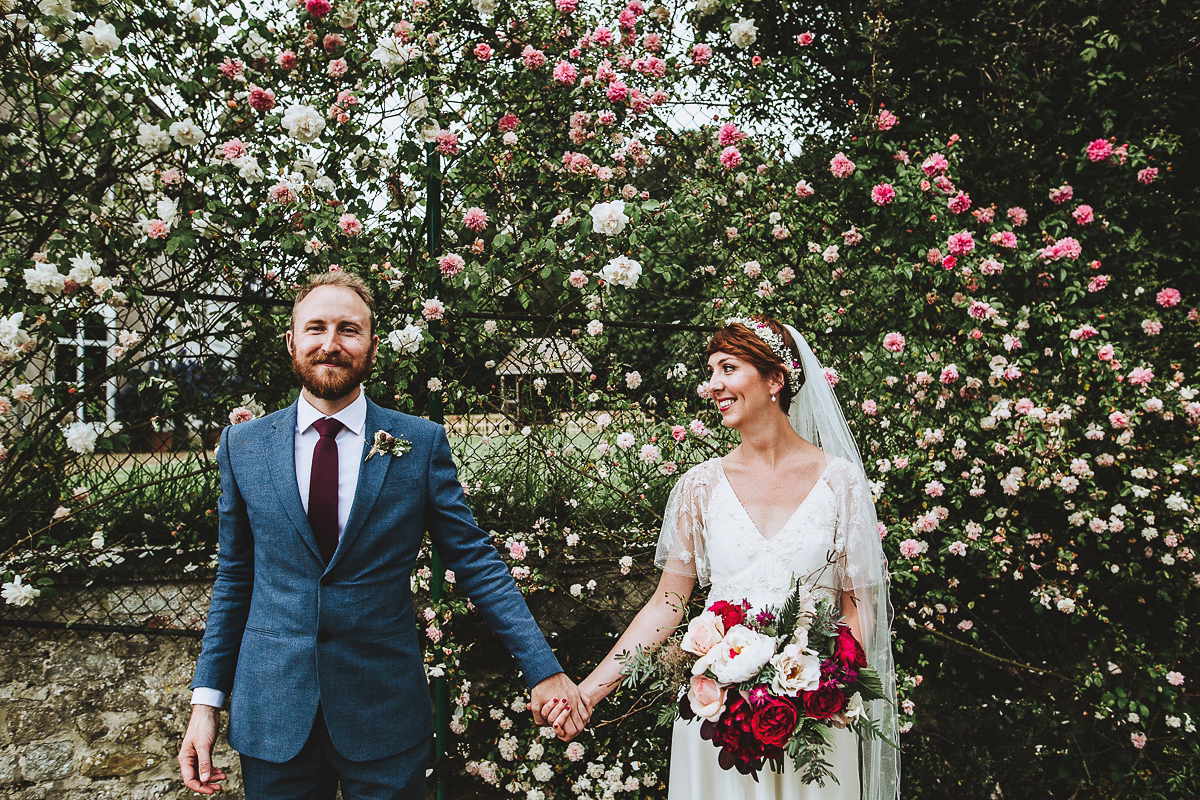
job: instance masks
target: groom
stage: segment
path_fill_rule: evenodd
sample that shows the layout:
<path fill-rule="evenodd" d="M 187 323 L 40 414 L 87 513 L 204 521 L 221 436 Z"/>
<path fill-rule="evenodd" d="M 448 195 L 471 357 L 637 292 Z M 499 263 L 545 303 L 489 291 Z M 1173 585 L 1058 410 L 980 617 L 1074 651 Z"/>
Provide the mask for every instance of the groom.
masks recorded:
<path fill-rule="evenodd" d="M 266 417 L 226 428 L 220 439 L 219 561 L 203 643 L 193 682 L 192 714 L 178 759 L 184 784 L 203 795 L 219 791 L 226 775 L 210 761 L 222 705 L 231 698 L 229 742 L 240 753 L 246 798 L 332 800 L 339 785 L 344 798 L 422 798 L 434 724 L 409 583 L 425 530 L 455 576 L 458 589 L 468 595 L 516 659 L 531 690 L 534 710 L 557 698 L 574 710 L 560 734 L 574 735 L 587 719 L 576 686 L 564 675 L 500 557 L 466 507 L 443 427 L 434 423 L 379 407 L 367 399 L 361 385 L 372 369 L 377 348 L 373 298 L 362 279 L 339 271 L 319 276 L 297 293 L 286 342 L 302 391 L 296 404 Z M 381 430 L 395 438 L 395 447 L 365 460 L 367 446 Z"/>

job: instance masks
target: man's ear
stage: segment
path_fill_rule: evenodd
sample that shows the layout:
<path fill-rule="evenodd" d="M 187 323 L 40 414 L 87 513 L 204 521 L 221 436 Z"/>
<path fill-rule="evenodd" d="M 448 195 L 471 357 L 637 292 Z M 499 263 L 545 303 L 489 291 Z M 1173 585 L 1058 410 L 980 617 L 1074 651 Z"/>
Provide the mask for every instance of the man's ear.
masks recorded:
<path fill-rule="evenodd" d="M 284 335 L 286 348 L 289 354 L 290 355 L 294 356 L 293 343 L 293 332 L 289 329 Z"/>

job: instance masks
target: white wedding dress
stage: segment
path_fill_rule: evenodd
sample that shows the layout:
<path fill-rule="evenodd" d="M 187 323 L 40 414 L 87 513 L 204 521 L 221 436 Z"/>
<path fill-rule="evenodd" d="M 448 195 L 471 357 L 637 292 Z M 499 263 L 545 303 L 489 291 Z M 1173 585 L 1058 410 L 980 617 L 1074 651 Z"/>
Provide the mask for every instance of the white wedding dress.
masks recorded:
<path fill-rule="evenodd" d="M 710 583 L 706 607 L 719 600 L 737 603 L 746 600 L 757 610 L 781 605 L 798 577 L 838 602 L 847 580 L 847 543 L 854 529 L 855 507 L 865 489 L 861 476 L 846 459 L 831 457 L 816 484 L 776 535 L 768 540 L 760 533 L 730 485 L 719 458 L 695 466 L 679 482 L 669 502 L 656 563 L 668 571 L 695 575 L 701 585 Z M 773 772 L 768 761 L 757 778 L 718 766 L 719 749 L 700 736 L 701 719 L 677 720 L 672 731 L 669 800 L 858 800 L 860 795 L 858 738 L 851 730 L 832 728 L 833 744 L 825 759 L 831 764 L 838 782 L 826 781 L 825 786 L 802 783 L 790 760 L 784 757 L 784 773 Z"/>

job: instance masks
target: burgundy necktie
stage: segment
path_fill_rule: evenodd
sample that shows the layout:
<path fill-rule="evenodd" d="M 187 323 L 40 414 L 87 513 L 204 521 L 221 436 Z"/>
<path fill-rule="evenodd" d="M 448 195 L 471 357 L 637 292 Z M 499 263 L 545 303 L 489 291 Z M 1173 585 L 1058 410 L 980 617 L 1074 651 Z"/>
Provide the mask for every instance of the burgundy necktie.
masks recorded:
<path fill-rule="evenodd" d="M 338 449 L 335 438 L 344 425 L 333 417 L 314 421 L 314 426 L 321 436 L 314 450 L 310 477 L 308 517 L 322 555 L 326 563 L 330 562 L 338 543 L 338 509 L 339 479 Z"/>

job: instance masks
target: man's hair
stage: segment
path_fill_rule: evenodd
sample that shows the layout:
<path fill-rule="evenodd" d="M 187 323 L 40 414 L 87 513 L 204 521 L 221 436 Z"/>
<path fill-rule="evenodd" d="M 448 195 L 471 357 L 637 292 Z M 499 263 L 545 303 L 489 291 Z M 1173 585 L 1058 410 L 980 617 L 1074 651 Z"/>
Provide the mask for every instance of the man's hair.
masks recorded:
<path fill-rule="evenodd" d="M 316 288 L 324 286 L 332 286 L 350 289 L 362 299 L 368 309 L 371 336 L 375 335 L 375 302 L 370 289 L 366 282 L 358 276 L 344 271 L 323 273 L 312 279 L 296 293 L 291 314 L 290 328 L 294 331 L 296 320 L 296 309 L 303 299 Z"/>

